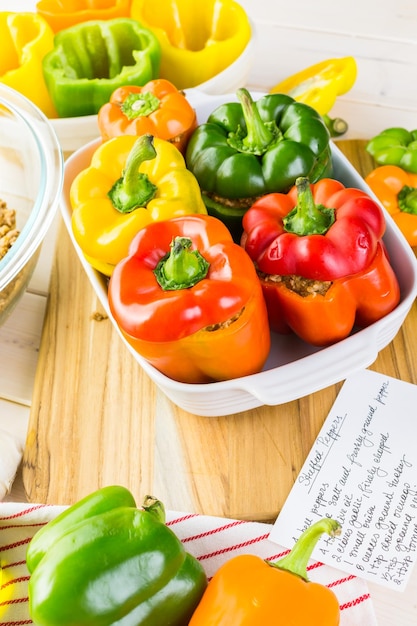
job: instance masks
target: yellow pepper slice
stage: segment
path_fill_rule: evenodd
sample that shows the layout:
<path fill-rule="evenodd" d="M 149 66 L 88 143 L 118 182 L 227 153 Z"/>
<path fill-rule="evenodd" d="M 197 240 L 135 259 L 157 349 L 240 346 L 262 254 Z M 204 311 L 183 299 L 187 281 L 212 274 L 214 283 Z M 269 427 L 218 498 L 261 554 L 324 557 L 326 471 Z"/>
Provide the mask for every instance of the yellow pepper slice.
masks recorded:
<path fill-rule="evenodd" d="M 162 54 L 160 77 L 167 79 L 179 89 L 191 88 L 210 79 L 234 62 L 243 51 L 251 38 L 251 28 L 249 19 L 243 7 L 233 0 L 205 0 L 201 2 L 189 0 L 132 0 L 131 17 L 137 20 L 154 32 L 160 42 Z"/>
<path fill-rule="evenodd" d="M 345 94 L 353 87 L 357 76 L 357 65 L 354 57 L 348 56 L 347 57 L 328 59 L 307 68 L 283 80 L 271 89 L 271 93 L 286 93 L 298 101 L 311 105 L 320 115 L 326 115 L 333 107 L 338 96 Z"/>
<path fill-rule="evenodd" d="M 42 58 L 53 49 L 54 34 L 51 28 L 43 18 L 35 13 L 0 12 L 0 38 L 1 44 L 0 67 L 0 82 L 14 89 L 24 95 L 40 108 L 47 117 L 54 118 L 57 114 L 46 86 L 43 75 L 42 66 Z"/>
<path fill-rule="evenodd" d="M 150 223 L 188 214 L 207 214 L 196 178 L 186 167 L 184 158 L 178 149 L 170 142 L 147 135 L 140 136 L 122 135 L 111 139 L 99 146 L 94 152 L 89 167 L 79 172 L 72 182 L 70 190 L 70 200 L 72 208 L 72 228 L 75 238 L 88 262 L 97 270 L 108 276 L 112 274 L 115 265 L 127 256 L 130 244 L 137 232 Z"/>

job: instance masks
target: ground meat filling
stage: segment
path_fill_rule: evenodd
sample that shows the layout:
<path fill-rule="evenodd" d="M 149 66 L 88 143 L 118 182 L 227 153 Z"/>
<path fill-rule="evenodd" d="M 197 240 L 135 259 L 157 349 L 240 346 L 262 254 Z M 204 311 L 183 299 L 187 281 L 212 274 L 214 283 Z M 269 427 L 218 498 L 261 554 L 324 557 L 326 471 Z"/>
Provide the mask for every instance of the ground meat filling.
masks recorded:
<path fill-rule="evenodd" d="M 332 281 L 321 281 L 314 279 L 310 279 L 295 275 L 269 275 L 258 271 L 258 275 L 264 282 L 278 283 L 280 282 L 284 283 L 287 288 L 293 291 L 302 297 L 319 295 L 324 296 L 332 285 Z"/>
<path fill-rule="evenodd" d="M 224 329 L 228 327 L 239 319 L 242 314 L 243 314 L 245 307 L 243 307 L 240 311 L 226 321 L 207 326 L 203 329 L 202 330 L 209 332 L 218 331 L 216 330 Z"/>
<path fill-rule="evenodd" d="M 216 203 L 232 209 L 239 209 L 246 210 L 250 208 L 259 197 L 234 198 L 225 198 L 214 193 L 204 192 L 205 195 L 214 202 Z"/>
<path fill-rule="evenodd" d="M 10 248 L 15 242 L 19 234 L 19 232 L 16 227 L 16 212 L 12 209 L 8 209 L 5 201 L 0 200 L 0 259 L 3 258 Z"/>

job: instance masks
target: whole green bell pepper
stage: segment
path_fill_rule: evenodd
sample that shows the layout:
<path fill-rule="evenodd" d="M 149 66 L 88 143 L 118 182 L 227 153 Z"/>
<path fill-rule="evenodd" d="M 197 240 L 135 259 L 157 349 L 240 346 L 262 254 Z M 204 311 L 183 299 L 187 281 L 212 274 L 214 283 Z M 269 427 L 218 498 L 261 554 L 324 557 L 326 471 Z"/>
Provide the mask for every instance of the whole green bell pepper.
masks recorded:
<path fill-rule="evenodd" d="M 142 509 L 138 509 L 130 492 L 123 487 L 111 486 L 100 489 L 66 510 L 36 533 L 27 549 L 27 566 L 31 575 L 29 582 L 29 609 L 31 618 L 37 626 L 152 626 L 166 624 L 173 626 L 186 626 L 206 587 L 207 581 L 203 568 L 195 558 L 186 552 L 184 546 L 171 529 L 166 526 L 164 507 L 160 501 L 147 495 Z"/>
<path fill-rule="evenodd" d="M 206 122 L 197 127 L 190 139 L 186 154 L 187 167 L 192 171 L 199 183 L 208 212 L 223 221 L 231 231 L 235 239 L 239 239 L 241 231 L 241 221 L 244 214 L 257 198 L 268 193 L 289 191 L 299 176 L 307 176 L 311 182 L 332 174 L 332 162 L 329 132 L 324 121 L 316 111 L 306 104 L 297 102 L 290 96 L 283 94 L 268 94 L 254 102 L 249 92 L 242 87 L 236 94 L 239 101 L 222 104 L 211 113 Z"/>
<path fill-rule="evenodd" d="M 394 165 L 400 167 L 404 170 L 413 173 L 417 173 L 417 129 L 410 131 L 401 127 L 393 127 L 384 130 L 370 140 L 366 146 L 366 150 L 374 159 L 378 165 Z"/>
<path fill-rule="evenodd" d="M 141 86 L 158 77 L 161 57 L 160 45 L 155 35 L 135 20 L 128 18 L 116 18 L 112 20 L 102 20 L 83 22 L 59 32 L 54 36 L 54 47 L 43 59 L 42 66 L 46 84 L 59 116 L 64 117 L 84 116 L 98 113 L 100 107 L 110 100 L 110 96 L 116 88 L 129 85 Z"/>

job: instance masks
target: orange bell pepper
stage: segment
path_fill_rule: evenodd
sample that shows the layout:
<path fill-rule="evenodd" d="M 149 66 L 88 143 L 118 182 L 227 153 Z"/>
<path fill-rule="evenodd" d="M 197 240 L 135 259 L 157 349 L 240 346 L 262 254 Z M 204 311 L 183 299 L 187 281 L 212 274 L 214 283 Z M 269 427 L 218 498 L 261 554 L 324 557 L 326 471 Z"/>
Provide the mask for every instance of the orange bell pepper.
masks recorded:
<path fill-rule="evenodd" d="M 165 375 L 184 383 L 206 383 L 249 375 L 260 371 L 266 360 L 270 349 L 270 335 L 265 304 L 253 264 L 241 246 L 235 243 L 225 225 L 218 218 L 202 215 L 188 215 L 146 225 L 132 240 L 128 256 L 115 267 L 110 280 L 108 294 L 112 314 L 128 343 L 145 359 Z"/>
<path fill-rule="evenodd" d="M 79 23 L 95 20 L 108 20 L 121 17 L 130 17 L 130 10 L 131 0 L 39 0 L 36 5 L 37 13 L 41 15 L 49 24 L 54 32 L 58 32 Z"/>
<path fill-rule="evenodd" d="M 100 133 L 104 141 L 116 136 L 126 134 L 139 136 L 147 133 L 171 142 L 184 154 L 190 136 L 197 125 L 196 113 L 188 101 L 184 93 L 180 91 L 170 82 L 164 79 L 157 79 L 147 83 L 142 87 L 133 85 L 123 86 L 115 90 L 111 96 L 110 101 L 102 106 L 98 114 L 98 124 Z"/>
<path fill-rule="evenodd" d="M 384 165 L 374 169 L 365 179 L 366 182 L 389 213 L 407 240 L 411 247 L 417 247 L 417 174 L 407 172 L 399 166 L 393 165 Z"/>
<path fill-rule="evenodd" d="M 301 536 L 290 553 L 277 562 L 269 563 L 254 555 L 241 555 L 229 560 L 214 574 L 188 626 L 254 626 L 279 624 L 297 626 L 338 626 L 340 619 L 339 603 L 334 592 L 323 585 L 308 580 L 306 568 L 308 561 L 317 542 L 324 532 L 332 536 L 340 534 L 340 526 L 336 520 L 325 518 L 310 526 Z"/>

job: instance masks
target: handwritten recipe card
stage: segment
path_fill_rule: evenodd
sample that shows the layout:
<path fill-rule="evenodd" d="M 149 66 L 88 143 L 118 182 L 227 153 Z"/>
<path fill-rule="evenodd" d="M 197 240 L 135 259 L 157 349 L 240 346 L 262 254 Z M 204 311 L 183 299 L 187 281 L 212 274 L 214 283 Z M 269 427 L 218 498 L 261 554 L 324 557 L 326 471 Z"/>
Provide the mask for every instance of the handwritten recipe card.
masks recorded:
<path fill-rule="evenodd" d="M 333 518 L 342 525 L 341 534 L 333 539 L 323 535 L 312 554 L 314 559 L 376 583 L 401 591 L 405 588 L 417 555 L 417 386 L 369 370 L 365 370 L 347 378 L 319 434 L 270 535 L 270 540 L 290 548 L 305 528 L 325 516 Z"/>

